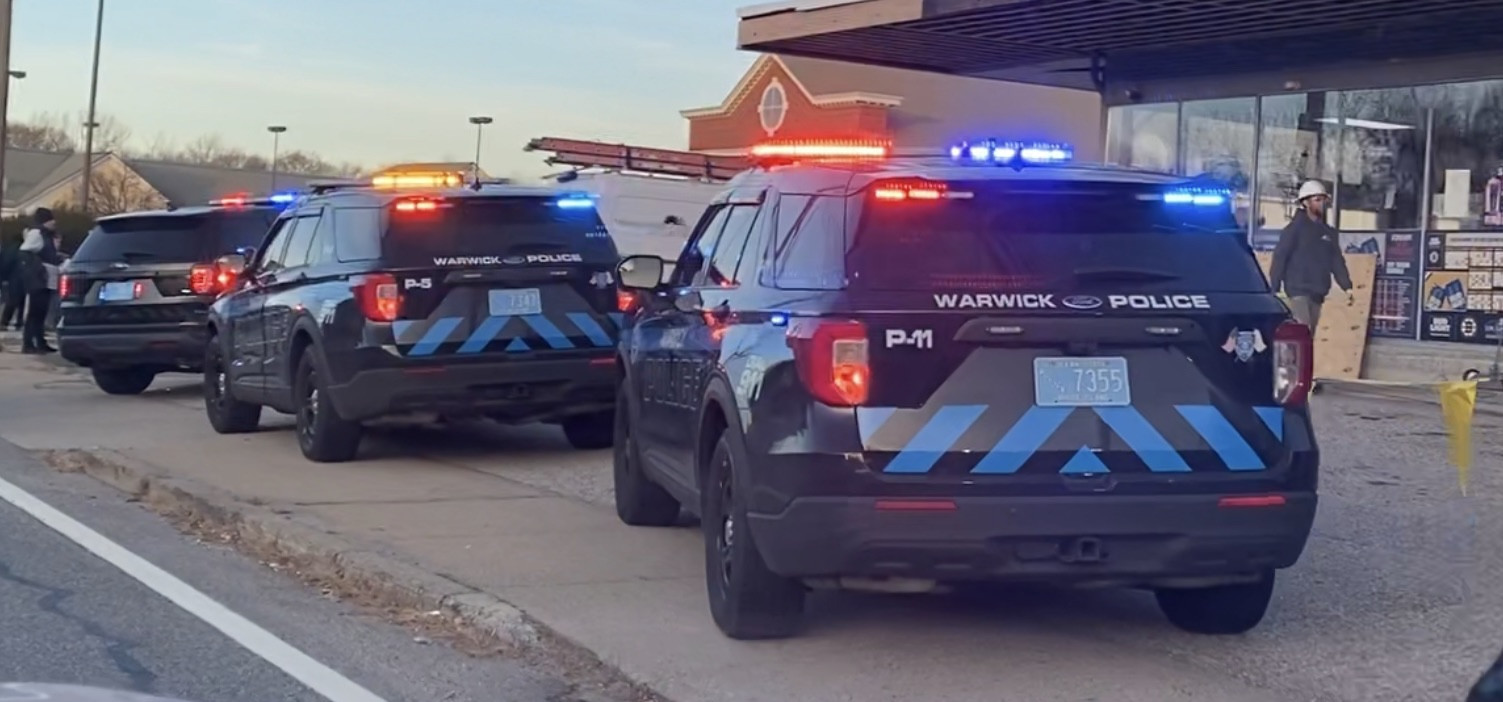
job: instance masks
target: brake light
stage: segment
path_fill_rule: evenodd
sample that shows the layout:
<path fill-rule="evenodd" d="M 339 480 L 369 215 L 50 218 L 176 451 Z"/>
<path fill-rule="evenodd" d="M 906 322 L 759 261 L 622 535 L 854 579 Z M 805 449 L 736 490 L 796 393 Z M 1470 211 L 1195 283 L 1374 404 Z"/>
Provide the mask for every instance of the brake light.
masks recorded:
<path fill-rule="evenodd" d="M 1313 339 L 1310 327 L 1296 322 L 1284 322 L 1275 330 L 1273 348 L 1274 370 L 1274 399 L 1284 406 L 1304 406 L 1307 402 L 1309 393 L 1313 383 Z"/>
<path fill-rule="evenodd" d="M 966 193 L 949 193 L 946 183 L 923 180 L 899 181 L 882 181 L 875 184 L 872 191 L 875 199 L 881 201 L 906 201 L 910 200 L 925 201 L 936 201 L 951 196 L 969 195 Z"/>
<path fill-rule="evenodd" d="M 236 275 L 233 271 L 216 264 L 197 264 L 190 270 L 190 288 L 193 293 L 199 295 L 217 295 L 229 291 L 236 281 Z M 137 291 L 138 298 L 141 291 Z"/>
<path fill-rule="evenodd" d="M 789 345 L 793 349 L 800 378 L 813 396 L 823 403 L 834 406 L 857 406 L 863 404 L 869 396 L 871 378 L 866 327 L 861 322 L 811 319 L 800 319 L 792 322 L 787 336 Z"/>
<path fill-rule="evenodd" d="M 1218 502 L 1219 508 L 1268 508 L 1283 507 L 1288 503 L 1283 495 L 1258 495 L 1252 496 L 1223 497 Z"/>
<path fill-rule="evenodd" d="M 72 285 L 71 277 L 63 274 L 59 279 L 59 298 L 66 298 L 70 296 Z"/>
<path fill-rule="evenodd" d="M 403 301 L 395 277 L 387 273 L 378 273 L 365 276 L 357 281 L 353 288 L 361 309 L 368 320 L 379 322 L 391 322 L 397 320 L 400 314 Z"/>
<path fill-rule="evenodd" d="M 431 212 L 438 210 L 441 200 L 434 198 L 414 197 L 412 198 L 406 198 L 396 201 L 393 207 L 398 212 L 406 213 Z"/>
<path fill-rule="evenodd" d="M 625 313 L 634 313 L 640 306 L 640 298 L 634 291 L 618 290 L 616 298 L 616 304 L 618 311 Z"/>

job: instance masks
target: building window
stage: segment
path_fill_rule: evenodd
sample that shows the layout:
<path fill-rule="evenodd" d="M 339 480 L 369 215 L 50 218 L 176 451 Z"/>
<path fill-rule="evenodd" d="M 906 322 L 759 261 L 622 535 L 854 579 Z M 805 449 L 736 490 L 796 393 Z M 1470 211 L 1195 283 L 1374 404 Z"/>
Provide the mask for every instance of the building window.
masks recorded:
<path fill-rule="evenodd" d="M 767 87 L 763 93 L 759 107 L 759 114 L 762 126 L 769 136 L 773 134 L 781 127 L 786 116 L 787 108 L 786 93 L 780 81 L 774 79 Z"/>
<path fill-rule="evenodd" d="M 1216 181 L 1233 192 L 1238 222 L 1245 227 L 1251 215 L 1250 187 L 1252 171 L 1255 166 L 1256 98 L 1236 98 L 1185 102 L 1180 113 L 1180 134 L 1181 170 L 1185 175 L 1202 177 Z"/>
<path fill-rule="evenodd" d="M 1120 165 L 1170 172 L 1177 169 L 1178 104 L 1163 104 L 1123 106 L 1112 108 L 1108 114 L 1107 156 L 1110 162 Z"/>
<path fill-rule="evenodd" d="M 1418 89 L 1420 103 L 1433 110 L 1430 192 L 1431 229 L 1444 231 L 1487 229 L 1503 227 L 1503 141 L 1498 138 L 1503 132 L 1503 79 L 1479 82 L 1422 87 Z"/>
<path fill-rule="evenodd" d="M 1339 218 L 1338 229 L 1345 231 L 1382 231 L 1419 228 L 1425 144 L 1426 116 L 1415 88 L 1348 91 L 1337 94 L 1335 115 L 1321 118 L 1322 123 L 1337 126 L 1340 147 L 1335 199 Z"/>
<path fill-rule="evenodd" d="M 1262 97 L 1258 161 L 1257 224 L 1252 242 L 1256 248 L 1272 248 L 1277 242 L 1279 233 L 1292 219 L 1298 208 L 1296 197 L 1300 185 L 1307 180 L 1321 180 L 1329 190 L 1335 178 L 1338 126 L 1328 119 L 1326 93 L 1309 93 Z"/>

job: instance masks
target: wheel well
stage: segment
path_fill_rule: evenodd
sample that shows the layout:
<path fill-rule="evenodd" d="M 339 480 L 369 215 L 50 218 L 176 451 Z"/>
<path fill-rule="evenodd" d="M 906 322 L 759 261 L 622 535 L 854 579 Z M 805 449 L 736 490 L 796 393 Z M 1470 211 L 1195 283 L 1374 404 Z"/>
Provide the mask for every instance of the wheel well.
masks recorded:
<path fill-rule="evenodd" d="M 290 377 L 295 376 L 303 354 L 308 347 L 312 344 L 312 337 L 307 331 L 300 329 L 294 333 L 288 358 L 289 361 L 287 371 Z"/>
<path fill-rule="evenodd" d="M 206 334 L 208 338 L 212 338 L 217 337 L 218 332 L 217 329 L 217 325 L 211 322 L 206 325 Z"/>
<path fill-rule="evenodd" d="M 696 475 L 699 485 L 703 486 L 712 456 L 719 439 L 728 426 L 725 413 L 719 402 L 712 399 L 707 406 L 700 421 L 697 435 L 699 439 L 696 452 Z"/>

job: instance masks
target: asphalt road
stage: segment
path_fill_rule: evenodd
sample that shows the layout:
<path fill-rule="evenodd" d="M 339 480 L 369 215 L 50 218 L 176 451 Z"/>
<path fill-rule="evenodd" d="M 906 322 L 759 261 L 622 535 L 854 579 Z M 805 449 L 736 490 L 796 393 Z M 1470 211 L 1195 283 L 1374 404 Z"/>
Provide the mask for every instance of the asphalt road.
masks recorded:
<path fill-rule="evenodd" d="M 199 702 L 323 700 L 277 668 L 118 569 L 8 503 L 0 501 L 0 682 L 22 681 L 79 684 L 155 694 Z M 229 550 L 192 541 L 156 517 L 85 477 L 49 472 L 7 445 L 0 448 L 0 476 L 166 570 L 390 702 L 452 700 L 540 702 L 569 699 L 567 685 L 500 659 L 474 658 L 327 599 Z"/>

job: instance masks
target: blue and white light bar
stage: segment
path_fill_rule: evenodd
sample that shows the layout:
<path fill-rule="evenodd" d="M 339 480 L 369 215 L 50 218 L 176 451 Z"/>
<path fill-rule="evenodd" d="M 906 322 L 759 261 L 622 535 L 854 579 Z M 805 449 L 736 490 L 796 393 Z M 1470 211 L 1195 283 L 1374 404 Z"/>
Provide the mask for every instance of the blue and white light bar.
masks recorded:
<path fill-rule="evenodd" d="M 951 147 L 950 152 L 952 159 L 964 162 L 1008 165 L 1019 161 L 1029 164 L 1053 164 L 1069 162 L 1074 158 L 1073 148 L 1069 144 L 1044 142 L 1004 141 L 989 139 L 975 142 L 962 142 Z"/>
<path fill-rule="evenodd" d="M 1221 189 L 1200 187 L 1176 187 L 1165 192 L 1161 195 L 1163 203 L 1177 205 L 1212 206 L 1226 206 L 1230 200 L 1230 191 Z"/>
<path fill-rule="evenodd" d="M 596 206 L 594 197 L 588 193 L 572 193 L 561 196 L 556 202 L 556 205 L 562 209 L 588 209 Z"/>

